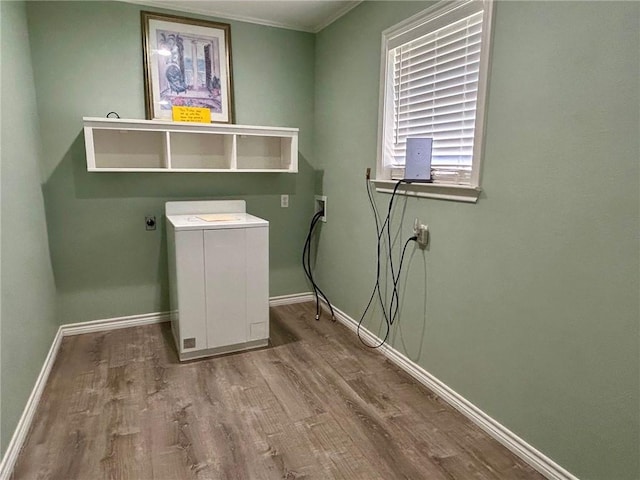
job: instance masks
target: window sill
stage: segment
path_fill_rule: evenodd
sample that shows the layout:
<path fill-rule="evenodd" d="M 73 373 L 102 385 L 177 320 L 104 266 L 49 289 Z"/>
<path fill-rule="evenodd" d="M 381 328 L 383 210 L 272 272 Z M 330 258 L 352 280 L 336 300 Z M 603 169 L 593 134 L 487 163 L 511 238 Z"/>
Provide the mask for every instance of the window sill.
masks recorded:
<path fill-rule="evenodd" d="M 413 183 L 409 184 L 403 183 L 397 189 L 396 194 L 401 195 L 420 197 L 471 203 L 476 203 L 481 193 L 481 188 L 465 185 L 437 183 Z M 378 192 L 385 193 L 392 193 L 397 182 L 393 180 L 372 180 Z"/>

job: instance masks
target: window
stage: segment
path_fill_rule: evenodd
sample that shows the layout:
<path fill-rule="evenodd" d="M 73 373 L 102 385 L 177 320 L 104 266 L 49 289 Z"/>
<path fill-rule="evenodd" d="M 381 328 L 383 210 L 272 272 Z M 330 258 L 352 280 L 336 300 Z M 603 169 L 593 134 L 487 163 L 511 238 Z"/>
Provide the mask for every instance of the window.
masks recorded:
<path fill-rule="evenodd" d="M 404 177 L 406 142 L 407 137 L 429 137 L 433 139 L 432 160 L 432 172 L 435 185 L 444 184 L 449 186 L 478 187 L 483 138 L 483 126 L 491 31 L 492 2 L 479 0 L 468 1 L 443 2 L 383 32 L 379 150 L 377 180 L 396 180 Z"/>

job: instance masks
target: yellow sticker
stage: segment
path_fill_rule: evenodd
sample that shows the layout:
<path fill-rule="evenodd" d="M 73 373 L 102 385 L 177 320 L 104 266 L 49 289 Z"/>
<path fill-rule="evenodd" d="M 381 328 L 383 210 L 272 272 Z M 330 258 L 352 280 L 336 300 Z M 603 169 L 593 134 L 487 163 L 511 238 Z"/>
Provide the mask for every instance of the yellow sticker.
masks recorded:
<path fill-rule="evenodd" d="M 172 109 L 172 117 L 173 121 L 192 122 L 211 123 L 211 113 L 210 109 L 206 108 L 191 107 L 173 106 Z"/>

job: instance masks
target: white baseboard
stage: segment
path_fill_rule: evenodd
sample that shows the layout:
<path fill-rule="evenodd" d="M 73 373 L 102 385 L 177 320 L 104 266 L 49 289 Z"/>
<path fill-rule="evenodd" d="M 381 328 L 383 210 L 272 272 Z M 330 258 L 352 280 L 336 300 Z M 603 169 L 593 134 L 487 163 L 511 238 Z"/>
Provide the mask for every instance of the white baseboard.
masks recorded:
<path fill-rule="evenodd" d="M 298 303 L 302 303 L 310 301 L 314 298 L 313 294 L 310 292 L 303 292 L 305 293 L 292 294 L 288 295 L 276 296 L 269 298 L 269 304 L 271 307 Z"/>
<path fill-rule="evenodd" d="M 62 341 L 63 335 L 60 327 L 54 338 L 51 346 L 40 373 L 37 378 L 33 389 L 29 397 L 1 463 L 0 464 L 0 480 L 8 480 L 11 476 L 16 461 L 28 433 L 39 402 Z"/>
<path fill-rule="evenodd" d="M 33 418 L 61 344 L 63 337 L 68 336 L 160 323 L 171 320 L 171 312 L 157 312 L 145 314 L 111 318 L 63 325 L 59 327 L 47 356 L 20 418 L 10 442 L 0 464 L 0 480 L 8 480 L 12 474 L 14 466 L 30 428 Z M 274 306 L 304 302 L 313 299 L 312 293 L 301 293 L 289 295 L 271 297 L 269 301 L 270 306 Z"/>
<path fill-rule="evenodd" d="M 488 434 L 526 462 L 550 480 L 580 480 L 548 457 L 491 417 L 455 391 L 394 348 L 385 343 L 379 349 L 387 358 L 472 421 Z M 357 331 L 358 322 L 339 309 L 332 305 L 338 321 L 354 332 Z M 380 343 L 381 339 L 365 328 L 360 327 L 360 336 L 371 345 L 376 345 Z M 328 309 L 327 305 L 323 302 L 323 308 Z"/>
<path fill-rule="evenodd" d="M 165 322 L 170 320 L 170 311 L 121 317 L 70 324 L 60 326 L 54 338 L 50 349 L 31 393 L 0 465 L 0 480 L 8 480 L 11 475 L 20 451 L 28 433 L 40 399 L 59 350 L 63 337 L 82 334 Z"/>
<path fill-rule="evenodd" d="M 67 336 L 132 327 L 166 322 L 171 320 L 171 312 L 156 312 L 145 314 L 119 317 L 62 325 L 63 336 Z M 305 302 L 313 299 L 313 294 L 309 292 L 270 297 L 268 306 L 278 306 Z"/>
<path fill-rule="evenodd" d="M 171 312 L 158 312 L 153 313 L 119 317 L 62 325 L 63 336 L 69 336 L 95 332 L 112 330 L 165 322 L 170 320 Z"/>
<path fill-rule="evenodd" d="M 485 431 L 491 436 L 551 480 L 577 480 L 579 479 L 502 425 L 421 367 L 393 348 L 385 344 L 378 349 L 390 360 L 455 408 Z M 12 474 L 14 466 L 30 428 L 34 415 L 59 349 L 63 337 L 68 336 L 165 322 L 170 320 L 170 312 L 158 312 L 147 314 L 113 318 L 88 322 L 62 325 L 58 330 L 15 431 L 0 465 L 0 480 L 8 480 Z M 312 301 L 314 297 L 312 293 L 306 293 L 270 297 L 269 306 L 277 306 Z M 333 306 L 337 320 L 355 333 L 357 327 L 357 322 L 339 309 Z M 378 337 L 365 328 L 360 328 L 360 334 L 364 340 L 376 344 L 381 341 Z"/>

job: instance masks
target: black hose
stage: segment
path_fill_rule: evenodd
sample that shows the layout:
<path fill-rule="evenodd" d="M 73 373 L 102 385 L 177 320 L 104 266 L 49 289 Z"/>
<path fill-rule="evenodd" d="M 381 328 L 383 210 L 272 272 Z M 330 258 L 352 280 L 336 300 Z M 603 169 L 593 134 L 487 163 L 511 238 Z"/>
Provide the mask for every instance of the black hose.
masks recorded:
<path fill-rule="evenodd" d="M 316 320 L 319 320 L 321 311 L 320 306 L 320 296 L 329 307 L 331 313 L 332 321 L 336 321 L 334 310 L 332 305 L 325 294 L 316 283 L 313 274 L 311 266 L 311 239 L 315 228 L 320 219 L 324 214 L 323 210 L 315 213 L 312 219 L 307 237 L 306 238 L 302 256 L 303 268 L 306 276 L 311 283 L 313 288 L 314 295 L 316 299 Z"/>

